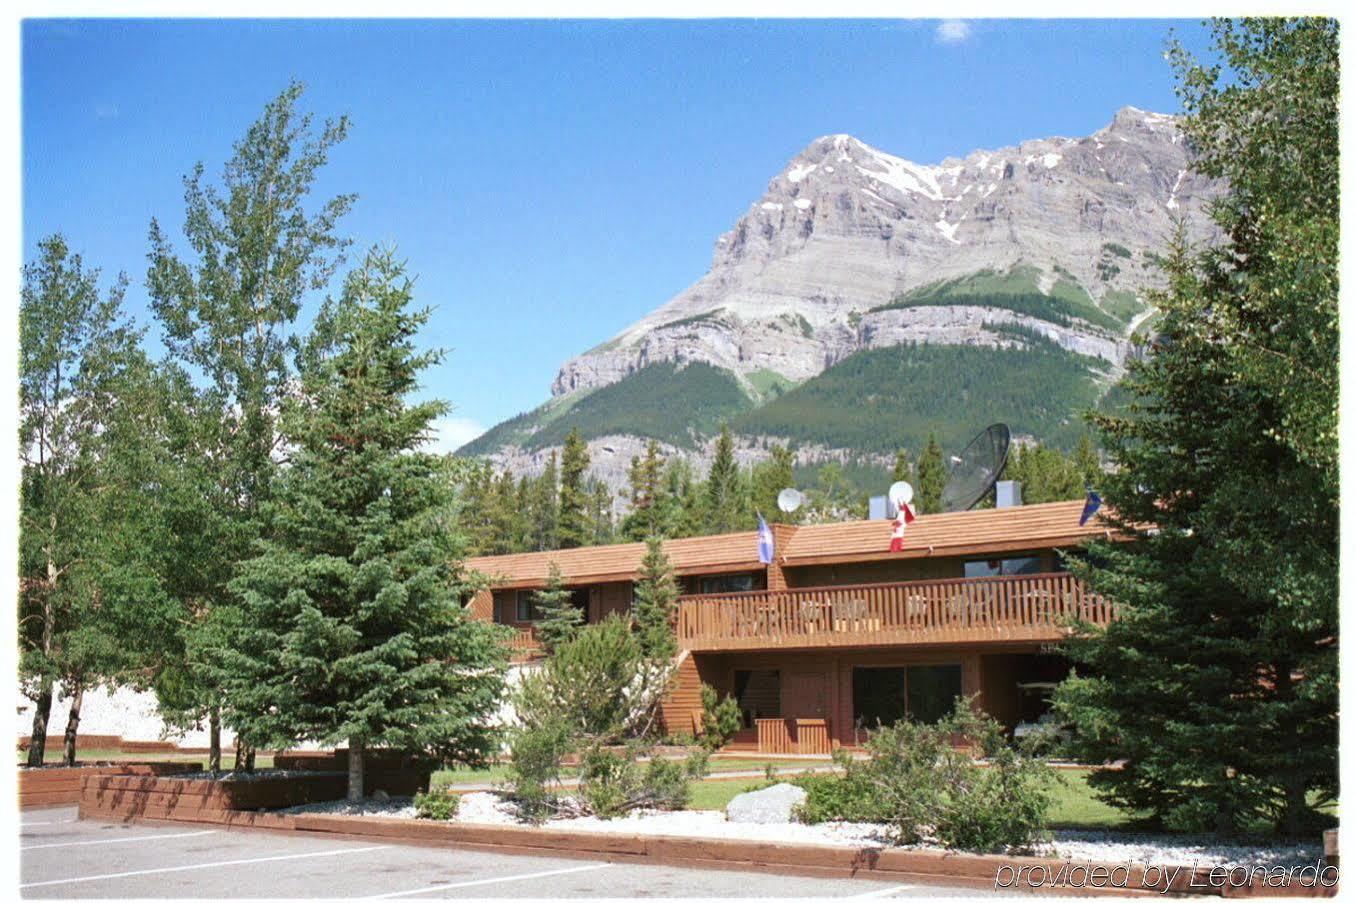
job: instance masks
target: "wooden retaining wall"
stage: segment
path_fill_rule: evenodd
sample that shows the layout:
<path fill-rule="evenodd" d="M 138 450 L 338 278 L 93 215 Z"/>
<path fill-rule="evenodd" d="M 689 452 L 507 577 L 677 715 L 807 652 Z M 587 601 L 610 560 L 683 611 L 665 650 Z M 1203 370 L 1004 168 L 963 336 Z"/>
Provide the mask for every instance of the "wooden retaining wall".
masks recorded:
<path fill-rule="evenodd" d="M 272 779 L 240 780 L 190 779 L 158 776 L 90 775 L 84 778 L 79 799 L 79 816 L 126 820 L 136 818 L 193 820 L 213 813 L 249 811 L 279 808 L 342 799 L 347 788 L 347 776 L 339 773 L 316 772 L 311 774 Z"/>
<path fill-rule="evenodd" d="M 202 770 L 199 762 L 129 762 L 80 765 L 74 767 L 50 766 L 35 768 L 19 767 L 18 796 L 20 809 L 66 805 L 80 802 L 82 783 L 90 775 L 113 775 L 152 776 Z"/>

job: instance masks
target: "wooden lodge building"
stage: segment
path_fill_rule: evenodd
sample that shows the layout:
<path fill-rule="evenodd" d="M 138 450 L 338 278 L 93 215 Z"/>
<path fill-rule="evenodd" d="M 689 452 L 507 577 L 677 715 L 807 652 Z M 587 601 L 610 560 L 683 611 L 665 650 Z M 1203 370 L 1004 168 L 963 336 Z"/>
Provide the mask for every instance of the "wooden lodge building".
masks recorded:
<path fill-rule="evenodd" d="M 1046 711 L 1049 689 L 1066 674 L 1067 664 L 1050 646 L 1064 636 L 1071 616 L 1105 624 L 1112 617 L 1111 607 L 1062 570 L 1058 550 L 1072 550 L 1107 529 L 1095 518 L 1081 528 L 1082 500 L 920 516 L 906 528 L 903 551 L 890 552 L 891 521 L 873 520 L 806 526 L 774 525 L 774 561 L 760 564 L 756 531 L 666 541 L 665 549 L 683 590 L 676 621 L 680 663 L 678 679 L 663 707 L 664 724 L 671 733 L 696 733 L 701 718 L 700 682 L 738 699 L 745 725 L 730 747 L 767 753 L 820 753 L 860 743 L 862 728 L 908 715 L 928 721 L 951 709 L 955 696 L 978 694 L 979 705 L 1009 728 L 1034 722 Z M 550 562 L 558 566 L 590 623 L 629 608 L 645 544 L 633 543 L 476 558 L 467 563 L 493 582 L 470 603 L 474 615 L 518 628 L 514 644 L 517 661 L 528 662 L 535 656 L 533 591 L 544 587 Z"/>

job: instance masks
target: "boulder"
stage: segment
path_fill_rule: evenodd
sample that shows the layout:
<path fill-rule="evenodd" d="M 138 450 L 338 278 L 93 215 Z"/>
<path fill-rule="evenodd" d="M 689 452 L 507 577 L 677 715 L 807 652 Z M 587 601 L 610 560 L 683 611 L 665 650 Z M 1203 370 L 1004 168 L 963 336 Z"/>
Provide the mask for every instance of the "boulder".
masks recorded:
<path fill-rule="evenodd" d="M 793 819 L 792 813 L 795 807 L 803 803 L 807 797 L 806 791 L 789 783 L 781 783 L 762 790 L 747 792 L 734 797 L 726 807 L 727 820 L 731 822 L 759 824 L 789 824 Z"/>

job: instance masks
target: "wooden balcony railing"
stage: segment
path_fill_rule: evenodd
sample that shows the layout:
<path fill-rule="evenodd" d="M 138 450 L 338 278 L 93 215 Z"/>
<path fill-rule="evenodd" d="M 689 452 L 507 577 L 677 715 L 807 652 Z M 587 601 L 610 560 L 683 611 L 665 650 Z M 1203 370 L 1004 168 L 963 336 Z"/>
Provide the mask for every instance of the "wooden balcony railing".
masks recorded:
<path fill-rule="evenodd" d="M 685 596 L 680 600 L 677 629 L 680 646 L 692 650 L 795 648 L 987 641 L 1053 641 L 1066 637 L 1068 621 L 1079 619 L 1103 626 L 1115 616 L 1110 602 L 1087 590 L 1068 572 L 1032 575 L 810 588 L 729 594 Z"/>
<path fill-rule="evenodd" d="M 511 660 L 516 662 L 530 659 L 541 653 L 541 645 L 535 634 L 535 628 L 529 627 L 516 629 L 510 641 Z"/>

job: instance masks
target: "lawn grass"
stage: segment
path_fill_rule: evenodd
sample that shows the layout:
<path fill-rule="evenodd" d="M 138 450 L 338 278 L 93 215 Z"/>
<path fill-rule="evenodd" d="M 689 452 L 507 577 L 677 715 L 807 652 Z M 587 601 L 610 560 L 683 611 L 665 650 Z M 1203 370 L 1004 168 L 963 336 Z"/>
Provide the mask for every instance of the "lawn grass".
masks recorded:
<path fill-rule="evenodd" d="M 76 763 L 97 762 L 158 762 L 163 761 L 186 762 L 198 762 L 206 769 L 208 762 L 207 753 L 167 751 L 135 752 L 117 749 L 97 748 L 76 749 Z M 63 757 L 63 749 L 61 743 L 54 746 L 49 745 L 45 751 L 44 763 L 48 765 L 60 764 Z M 234 760 L 234 749 L 222 749 L 222 766 L 230 770 Z M 273 760 L 272 755 L 256 755 L 256 768 L 272 768 Z M 17 764 L 27 764 L 27 750 L 19 750 Z"/>
<path fill-rule="evenodd" d="M 741 780 L 707 780 L 692 785 L 691 800 L 688 808 L 695 810 L 723 810 L 730 800 L 739 794 L 758 787 L 765 783 L 762 778 Z"/>

